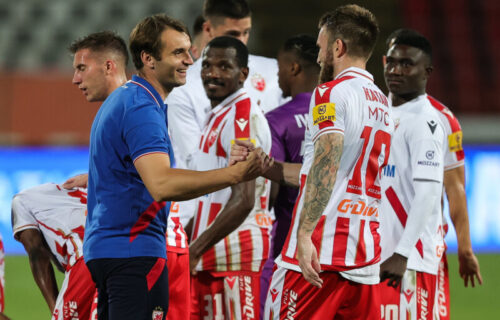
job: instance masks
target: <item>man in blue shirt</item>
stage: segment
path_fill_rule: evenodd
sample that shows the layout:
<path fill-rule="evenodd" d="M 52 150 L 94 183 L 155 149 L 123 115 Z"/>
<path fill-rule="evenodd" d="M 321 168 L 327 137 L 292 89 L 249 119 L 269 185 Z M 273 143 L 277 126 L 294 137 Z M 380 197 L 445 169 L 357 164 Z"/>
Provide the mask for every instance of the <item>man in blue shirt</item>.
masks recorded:
<path fill-rule="evenodd" d="M 268 158 L 259 150 L 250 156 L 249 161 L 229 168 L 202 172 L 172 169 L 173 155 L 166 125 L 166 107 L 163 102 L 172 89 L 185 83 L 186 70 L 193 62 L 189 53 L 190 39 L 186 28 L 181 22 L 161 14 L 144 18 L 132 31 L 129 43 L 131 54 L 138 74 L 133 76 L 132 80 L 116 90 L 106 99 L 96 116 L 91 129 L 88 192 L 88 214 L 85 233 L 84 257 L 99 291 L 98 314 L 99 319 L 164 319 L 168 309 L 168 279 L 165 261 L 165 231 L 170 200 L 180 201 L 200 196 L 258 176 L 268 165 Z"/>

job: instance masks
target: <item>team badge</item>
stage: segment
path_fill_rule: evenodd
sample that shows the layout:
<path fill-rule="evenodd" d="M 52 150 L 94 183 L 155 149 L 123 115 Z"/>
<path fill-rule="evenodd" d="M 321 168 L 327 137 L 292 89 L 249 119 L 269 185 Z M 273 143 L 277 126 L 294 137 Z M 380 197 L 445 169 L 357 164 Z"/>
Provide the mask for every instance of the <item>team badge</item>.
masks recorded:
<path fill-rule="evenodd" d="M 316 125 L 323 122 L 327 121 L 331 121 L 334 122 L 335 120 L 335 104 L 333 103 L 325 103 L 317 105 L 313 108 L 313 124 Z"/>
<path fill-rule="evenodd" d="M 253 87 L 259 91 L 264 91 L 266 86 L 266 84 L 265 80 L 260 74 L 256 73 L 257 74 L 252 75 L 251 79 L 251 83 Z"/>
<path fill-rule="evenodd" d="M 448 135 L 448 144 L 450 152 L 456 152 L 461 151 L 463 150 L 462 145 L 462 141 L 463 135 L 462 131 L 458 131 Z"/>
<path fill-rule="evenodd" d="M 158 306 L 153 311 L 152 316 L 152 320 L 163 320 L 163 317 L 164 313 L 162 308 Z"/>
<path fill-rule="evenodd" d="M 214 130 L 211 130 L 207 138 L 206 142 L 209 148 L 213 145 L 216 140 L 218 135 L 218 130 L 216 129 L 212 129 Z"/>

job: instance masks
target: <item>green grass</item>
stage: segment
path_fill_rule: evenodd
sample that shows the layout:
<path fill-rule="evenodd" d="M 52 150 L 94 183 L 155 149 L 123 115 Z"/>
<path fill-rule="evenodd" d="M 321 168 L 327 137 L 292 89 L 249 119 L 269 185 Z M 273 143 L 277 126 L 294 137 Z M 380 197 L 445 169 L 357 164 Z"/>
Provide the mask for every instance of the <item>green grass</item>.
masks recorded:
<path fill-rule="evenodd" d="M 484 284 L 475 288 L 465 288 L 462 281 L 458 275 L 458 264 L 456 255 L 449 255 L 450 279 L 451 319 L 455 320 L 476 319 L 495 319 L 500 308 L 500 299 L 496 296 L 500 283 L 500 275 L 497 270 L 500 263 L 500 255 L 478 255 Z M 27 256 L 6 256 L 6 308 L 5 313 L 13 320 L 27 320 L 50 319 L 50 314 L 46 304 L 32 277 Z M 63 273 L 57 272 L 58 280 L 61 284 Z"/>

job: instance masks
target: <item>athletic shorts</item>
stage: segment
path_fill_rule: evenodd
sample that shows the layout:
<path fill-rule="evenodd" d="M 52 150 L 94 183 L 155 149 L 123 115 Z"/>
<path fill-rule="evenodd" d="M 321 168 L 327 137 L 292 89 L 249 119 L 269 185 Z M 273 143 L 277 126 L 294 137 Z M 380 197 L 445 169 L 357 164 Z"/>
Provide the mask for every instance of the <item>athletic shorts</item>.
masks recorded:
<path fill-rule="evenodd" d="M 446 252 L 444 252 L 441 260 L 439 266 L 437 278 L 436 293 L 436 314 L 436 319 L 443 320 L 450 320 L 450 302 L 449 279 L 449 275 L 447 259 Z"/>
<path fill-rule="evenodd" d="M 90 319 L 92 302 L 96 291 L 96 287 L 82 257 L 65 273 L 65 277 L 58 296 L 56 302 L 52 317 L 52 320 L 86 320 Z"/>
<path fill-rule="evenodd" d="M 221 277 L 215 277 L 209 272 L 199 272 L 195 275 L 191 276 L 191 289 L 192 305 L 191 320 L 209 320 L 232 319 L 259 319 L 260 305 L 259 306 L 260 286 L 260 273 L 256 273 L 251 275 L 240 275 Z"/>
<path fill-rule="evenodd" d="M 167 260 L 169 283 L 169 308 L 166 320 L 189 320 L 191 309 L 190 280 L 190 276 L 189 253 L 183 253 L 183 254 L 167 251 Z"/>
<path fill-rule="evenodd" d="M 336 272 L 323 272 L 319 274 L 324 284 L 321 289 L 314 286 L 305 280 L 301 273 L 281 267 L 275 267 L 271 282 L 269 293 L 267 297 L 263 319 L 299 319 L 318 320 L 339 319 L 380 320 L 380 301 L 377 286 L 361 284 L 346 279 Z"/>
<path fill-rule="evenodd" d="M 98 290 L 98 299 L 97 312 L 99 320 L 134 320 L 143 319 L 164 320 L 168 310 L 168 272 L 165 259 L 154 257 L 134 257 L 130 258 L 117 258 L 95 259 L 88 261 L 87 265 Z"/>
<path fill-rule="evenodd" d="M 404 275 L 400 286 L 394 288 L 387 285 L 387 281 L 382 282 L 378 286 L 380 292 L 381 302 L 380 306 L 381 312 L 381 319 L 386 320 L 396 320 L 423 319 L 432 320 L 433 317 L 436 293 L 436 282 L 437 276 L 423 272 L 419 272 L 412 270 L 407 270 Z"/>

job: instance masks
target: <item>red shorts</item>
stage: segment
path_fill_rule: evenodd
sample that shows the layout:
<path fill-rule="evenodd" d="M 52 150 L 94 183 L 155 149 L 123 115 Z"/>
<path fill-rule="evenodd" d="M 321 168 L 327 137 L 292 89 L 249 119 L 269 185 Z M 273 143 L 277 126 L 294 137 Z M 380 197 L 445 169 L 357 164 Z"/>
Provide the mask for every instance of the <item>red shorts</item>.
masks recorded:
<path fill-rule="evenodd" d="M 169 282 L 169 307 L 166 320 L 176 320 L 189 319 L 191 308 L 190 285 L 189 258 L 189 253 L 179 253 L 167 251 L 167 262 Z"/>
<path fill-rule="evenodd" d="M 388 286 L 386 281 L 378 285 L 381 299 L 381 319 L 386 320 L 424 319 L 433 320 L 434 309 L 436 293 L 436 283 L 437 276 L 423 272 L 419 272 L 412 270 L 407 270 L 404 275 L 400 286 L 396 288 Z"/>
<path fill-rule="evenodd" d="M 251 275 L 240 275 L 220 277 L 215 277 L 208 272 L 200 272 L 196 275 L 191 277 L 191 287 L 192 307 L 191 320 L 211 319 L 215 320 L 224 319 L 259 319 L 260 305 L 260 273 L 256 273 Z"/>
<path fill-rule="evenodd" d="M 85 263 L 82 257 L 65 273 L 65 278 L 61 287 L 56 303 L 52 317 L 53 320 L 85 320 L 90 319 L 92 302 L 93 302 L 96 291 L 95 283 L 93 281 Z"/>
<path fill-rule="evenodd" d="M 448 265 L 447 261 L 446 252 L 444 252 L 441 260 L 439 266 L 437 278 L 436 295 L 437 299 L 436 299 L 438 319 L 441 320 L 450 320 L 450 302 L 449 279 Z"/>
<path fill-rule="evenodd" d="M 370 285 L 360 284 L 346 279 L 336 272 L 324 272 L 319 275 L 324 282 L 321 289 L 315 287 L 305 280 L 301 273 L 277 266 L 273 274 L 269 293 L 266 302 L 264 314 L 264 319 L 310 319 L 314 320 L 337 319 L 367 319 L 380 320 L 380 301 L 376 285 Z"/>

